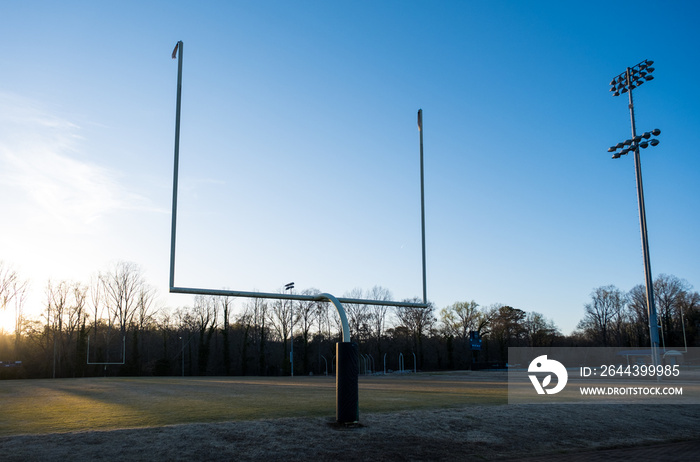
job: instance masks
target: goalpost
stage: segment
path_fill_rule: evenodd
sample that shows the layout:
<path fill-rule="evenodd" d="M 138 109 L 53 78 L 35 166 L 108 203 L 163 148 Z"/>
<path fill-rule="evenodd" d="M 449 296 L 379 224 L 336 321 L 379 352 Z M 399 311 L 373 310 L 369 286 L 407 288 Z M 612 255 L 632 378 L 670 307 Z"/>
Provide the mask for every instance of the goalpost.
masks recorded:
<path fill-rule="evenodd" d="M 418 126 L 420 133 L 421 220 L 422 254 L 423 303 L 412 303 L 393 301 L 346 298 L 338 298 L 328 293 L 322 293 L 317 295 L 281 294 L 245 291 L 179 287 L 175 286 L 175 260 L 179 157 L 183 51 L 183 41 L 178 41 L 172 53 L 172 59 L 178 58 L 178 67 L 175 132 L 171 235 L 170 271 L 169 288 L 171 293 L 272 299 L 306 301 L 330 301 L 335 307 L 342 323 L 342 342 L 336 343 L 336 419 L 338 423 L 349 424 L 358 422 L 359 418 L 358 382 L 359 370 L 359 352 L 357 344 L 351 342 L 348 320 L 342 304 L 363 304 L 399 307 L 408 306 L 424 308 L 428 307 L 426 289 L 424 188 L 423 175 L 423 149 L 422 110 L 418 110 Z"/>

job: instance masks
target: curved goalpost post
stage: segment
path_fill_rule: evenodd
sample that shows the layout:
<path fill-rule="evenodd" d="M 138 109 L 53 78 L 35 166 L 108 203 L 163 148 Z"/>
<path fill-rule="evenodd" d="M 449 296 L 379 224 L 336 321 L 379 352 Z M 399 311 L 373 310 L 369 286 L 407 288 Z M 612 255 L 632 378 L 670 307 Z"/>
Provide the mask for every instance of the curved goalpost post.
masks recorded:
<path fill-rule="evenodd" d="M 327 293 L 315 295 L 282 294 L 259 292 L 179 287 L 175 286 L 175 259 L 179 158 L 183 52 L 183 41 L 178 41 L 172 53 L 172 59 L 178 58 L 178 68 L 175 130 L 171 235 L 170 270 L 169 289 L 170 293 L 222 296 L 307 301 L 327 301 L 333 303 L 341 320 L 342 328 L 342 342 L 336 343 L 336 422 L 343 424 L 357 423 L 359 419 L 358 379 L 359 373 L 359 351 L 357 345 L 351 342 L 349 325 L 343 304 L 363 304 L 399 307 L 406 306 L 427 308 L 425 250 L 425 224 L 424 201 L 422 110 L 418 110 L 418 126 L 420 134 L 421 219 L 423 303 L 412 303 L 392 301 L 345 298 L 339 298 Z"/>

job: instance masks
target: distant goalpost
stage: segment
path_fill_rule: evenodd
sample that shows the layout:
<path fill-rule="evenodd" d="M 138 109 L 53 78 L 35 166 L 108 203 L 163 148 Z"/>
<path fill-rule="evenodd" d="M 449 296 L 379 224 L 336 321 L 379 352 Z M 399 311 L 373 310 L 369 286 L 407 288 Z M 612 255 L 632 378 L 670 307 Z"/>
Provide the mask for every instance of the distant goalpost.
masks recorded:
<path fill-rule="evenodd" d="M 425 249 L 425 216 L 424 191 L 423 146 L 422 110 L 418 110 L 418 126 L 420 135 L 421 218 L 423 303 L 412 303 L 393 301 L 346 298 L 339 298 L 325 292 L 317 295 L 281 294 L 259 292 L 213 289 L 181 287 L 175 286 L 175 259 L 179 158 L 181 100 L 182 86 L 183 42 L 178 41 L 172 53 L 172 59 L 178 58 L 178 65 L 174 153 L 171 242 L 169 292 L 174 293 L 197 295 L 228 296 L 234 297 L 305 301 L 330 301 L 335 307 L 341 320 L 342 330 L 342 342 L 336 343 L 336 419 L 338 423 L 345 424 L 357 423 L 359 419 L 358 381 L 359 369 L 359 351 L 356 344 L 351 343 L 348 319 L 342 304 L 361 304 L 400 307 L 405 306 L 427 308 Z"/>

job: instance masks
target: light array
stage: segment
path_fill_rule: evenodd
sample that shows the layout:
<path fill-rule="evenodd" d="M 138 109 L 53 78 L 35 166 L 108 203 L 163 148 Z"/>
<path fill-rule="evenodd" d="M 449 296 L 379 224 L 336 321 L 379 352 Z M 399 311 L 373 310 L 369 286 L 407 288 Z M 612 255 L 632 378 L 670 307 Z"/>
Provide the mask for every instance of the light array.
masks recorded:
<path fill-rule="evenodd" d="M 618 96 L 641 85 L 641 84 L 654 78 L 651 74 L 654 70 L 653 65 L 654 61 L 649 60 L 645 60 L 628 69 L 614 78 L 610 83 L 610 91 L 613 92 L 613 96 Z"/>
<path fill-rule="evenodd" d="M 649 145 L 654 146 L 659 145 L 659 140 L 654 138 L 650 139 L 653 136 L 658 136 L 662 132 L 658 129 L 655 129 L 650 132 L 646 132 L 641 135 L 638 135 L 634 137 L 609 148 L 607 152 L 614 152 L 612 158 L 615 159 L 634 151 L 641 147 L 641 148 L 646 149 Z M 619 153 L 615 151 L 620 150 Z"/>

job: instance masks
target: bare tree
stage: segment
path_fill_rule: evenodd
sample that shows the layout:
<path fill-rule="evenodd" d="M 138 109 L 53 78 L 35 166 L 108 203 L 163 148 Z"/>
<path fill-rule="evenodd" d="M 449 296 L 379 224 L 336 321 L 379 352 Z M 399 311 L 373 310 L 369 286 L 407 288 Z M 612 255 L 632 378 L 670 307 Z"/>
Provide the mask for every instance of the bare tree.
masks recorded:
<path fill-rule="evenodd" d="M 686 295 L 691 289 L 690 283 L 673 275 L 659 274 L 653 282 L 655 303 L 664 338 L 664 342 L 668 345 L 677 345 L 683 340 L 680 338 L 681 328 L 682 307 Z"/>
<path fill-rule="evenodd" d="M 246 375 L 248 371 L 249 354 L 248 349 L 249 344 L 256 346 L 258 358 L 258 375 L 265 375 L 267 367 L 267 358 L 266 347 L 269 329 L 266 324 L 268 318 L 269 306 L 268 302 L 262 299 L 254 298 L 244 305 L 244 311 L 239 321 L 244 327 L 243 343 L 241 349 L 241 364 L 242 374 Z"/>
<path fill-rule="evenodd" d="M 18 354 L 23 322 L 23 309 L 26 298 L 29 282 L 21 280 L 17 272 L 0 260 L 0 311 L 6 311 L 9 306 L 14 302 L 15 314 L 14 312 L 15 326 L 15 354 Z"/>
<path fill-rule="evenodd" d="M 86 327 L 88 315 L 87 310 L 87 298 L 88 288 L 80 283 L 74 283 L 72 286 L 72 304 L 70 308 L 68 342 L 72 344 L 75 335 L 75 349 L 73 371 L 73 376 L 84 376 L 86 365 L 85 361 L 87 349 L 87 332 Z"/>
<path fill-rule="evenodd" d="M 331 323 L 329 313 L 328 303 L 324 301 L 319 301 L 315 306 L 315 313 L 314 313 L 316 325 L 316 335 L 320 337 L 325 337 L 329 339 L 332 337 L 331 327 Z"/>
<path fill-rule="evenodd" d="M 64 315 L 68 308 L 68 304 L 69 286 L 64 280 L 56 285 L 49 281 L 46 291 L 47 301 L 46 313 L 47 325 L 47 331 L 50 332 L 53 348 L 52 377 L 56 379 L 57 373 L 60 377 L 61 371 L 61 365 L 63 337 L 63 329 Z"/>
<path fill-rule="evenodd" d="M 171 360 L 168 351 L 168 343 L 169 337 L 173 330 L 172 315 L 169 310 L 159 310 L 155 316 L 155 320 L 157 331 L 161 335 L 162 343 L 162 356 L 155 362 L 153 374 L 159 376 L 168 375 L 171 369 Z"/>
<path fill-rule="evenodd" d="M 47 333 L 51 338 L 53 353 L 53 377 L 82 374 L 86 348 L 86 339 L 85 326 L 87 317 L 86 306 L 87 288 L 81 284 L 62 281 L 56 284 L 49 281 L 46 292 L 47 298 L 47 303 L 45 315 L 47 320 Z"/>
<path fill-rule="evenodd" d="M 223 342 L 223 356 L 224 370 L 226 375 L 230 375 L 231 371 L 231 350 L 229 334 L 230 334 L 230 320 L 233 307 L 233 297 L 224 296 L 222 297 L 218 297 L 218 302 L 220 305 L 222 316 L 222 322 L 221 331 Z"/>
<path fill-rule="evenodd" d="M 424 363 L 423 340 L 426 335 L 434 324 L 436 320 L 433 314 L 434 309 L 431 303 L 427 308 L 411 306 L 402 306 L 396 308 L 396 314 L 400 322 L 411 334 L 414 340 L 414 347 L 418 356 L 419 368 Z M 422 299 L 417 298 L 403 300 L 403 302 L 411 303 L 415 304 L 422 303 Z"/>
<path fill-rule="evenodd" d="M 86 315 L 86 309 L 87 287 L 86 287 L 79 283 L 72 283 L 69 288 L 70 294 L 70 301 L 69 308 L 67 312 L 66 323 L 66 331 L 70 339 L 72 340 L 73 336 L 78 330 Z"/>
<path fill-rule="evenodd" d="M 649 321 L 647 305 L 646 292 L 645 286 L 640 284 L 632 288 L 627 295 L 627 303 L 625 311 L 625 315 L 629 323 L 627 331 L 632 343 L 638 346 L 649 346 Z"/>
<path fill-rule="evenodd" d="M 155 304 L 156 298 L 156 292 L 155 288 L 144 283 L 140 288 L 137 298 L 136 312 L 135 313 L 133 323 L 139 331 L 144 331 L 153 323 L 155 315 L 157 311 Z"/>
<path fill-rule="evenodd" d="M 145 286 L 145 281 L 140 269 L 136 264 L 122 261 L 115 264 L 110 271 L 100 274 L 100 278 L 105 302 L 110 313 L 110 318 L 114 320 L 119 327 L 122 336 L 125 336 L 127 331 L 133 320 L 138 308 L 139 298 L 143 291 Z"/>
<path fill-rule="evenodd" d="M 213 296 L 206 296 L 196 295 L 194 306 L 192 310 L 192 314 L 194 322 L 199 334 L 198 363 L 198 371 L 199 375 L 206 375 L 211 348 L 211 340 L 217 326 L 218 302 L 217 297 Z"/>
<path fill-rule="evenodd" d="M 13 301 L 15 309 L 15 355 L 19 354 L 20 350 L 20 345 L 25 324 L 24 307 L 29 287 L 29 281 L 15 281 L 14 286 L 12 290 L 15 292 L 15 296 L 13 297 Z"/>
<path fill-rule="evenodd" d="M 142 355 L 144 354 L 144 349 L 143 336 L 152 325 L 154 321 L 156 312 L 155 304 L 156 296 L 155 288 L 142 282 L 138 290 L 136 306 L 135 310 L 131 323 L 132 327 L 131 338 L 132 342 L 131 355 L 131 360 L 129 366 L 130 372 L 137 375 L 141 374 Z"/>
<path fill-rule="evenodd" d="M 604 346 L 610 346 L 620 343 L 621 337 L 624 310 L 626 303 L 626 298 L 623 292 L 613 285 L 596 288 L 591 294 L 592 302 L 585 305 L 585 312 L 584 317 L 580 322 L 578 327 L 588 333 L 591 338 Z"/>
<path fill-rule="evenodd" d="M 92 309 L 93 316 L 92 323 L 92 327 L 87 331 L 88 339 L 91 335 L 95 342 L 99 339 L 99 334 L 98 330 L 100 323 L 107 323 L 109 332 L 108 335 L 111 334 L 111 318 L 103 320 L 104 307 L 103 302 L 103 285 L 99 275 L 97 273 L 91 277 L 88 290 L 88 295 L 89 303 Z"/>
<path fill-rule="evenodd" d="M 354 337 L 359 343 L 368 339 L 370 335 L 370 306 L 366 304 L 344 304 L 351 337 Z M 345 298 L 366 299 L 365 294 L 361 288 L 356 288 L 345 294 Z"/>
<path fill-rule="evenodd" d="M 700 292 L 688 290 L 684 295 L 681 302 L 682 332 L 685 332 L 684 339 L 684 343 L 689 346 L 697 346 L 698 328 L 700 325 Z"/>
<path fill-rule="evenodd" d="M 311 329 L 316 317 L 318 301 L 300 301 L 296 303 L 295 316 L 295 324 L 298 325 L 301 331 L 302 341 L 302 358 L 303 372 L 308 373 L 310 364 L 309 349 Z M 302 295 L 317 295 L 321 292 L 317 289 L 311 288 L 302 291 Z"/>
<path fill-rule="evenodd" d="M 291 335 L 292 321 L 293 323 L 292 314 L 293 305 L 291 300 L 282 300 L 278 299 L 272 301 L 269 306 L 268 316 L 268 320 L 273 327 L 274 331 L 277 335 L 278 340 L 283 343 L 283 362 L 285 371 L 288 371 L 290 366 L 288 353 L 287 338 Z"/>
<path fill-rule="evenodd" d="M 540 347 L 551 346 L 555 339 L 560 333 L 553 321 L 546 319 L 542 314 L 535 312 L 528 312 L 523 323 L 529 347 Z"/>
<path fill-rule="evenodd" d="M 10 302 L 16 295 L 15 289 L 19 278 L 17 272 L 0 260 L 0 309 L 4 311 Z"/>
<path fill-rule="evenodd" d="M 192 310 L 188 307 L 180 307 L 173 312 L 178 328 L 178 336 L 180 340 L 179 356 L 182 365 L 180 373 L 184 376 L 185 374 L 185 364 L 187 364 L 188 375 L 193 375 L 192 366 L 193 368 L 192 353 L 192 344 L 193 334 L 197 331 L 196 320 Z M 187 357 L 189 360 L 185 361 Z"/>
<path fill-rule="evenodd" d="M 659 274 L 653 283 L 654 291 L 654 301 L 662 331 L 660 333 L 665 344 L 677 346 L 683 345 L 683 329 L 688 326 L 692 338 L 695 334 L 694 324 L 683 326 L 684 320 L 694 319 L 697 312 L 698 302 L 695 297 L 700 297 L 697 293 L 692 291 L 692 287 L 688 282 L 673 275 Z M 633 287 L 627 295 L 626 315 L 629 323 L 627 327 L 633 342 L 640 346 L 649 346 L 649 333 L 648 310 L 645 286 L 640 284 Z"/>
<path fill-rule="evenodd" d="M 381 338 L 384 333 L 387 314 L 389 306 L 384 305 L 371 305 L 368 320 L 370 328 L 370 335 L 375 339 L 377 348 L 377 354 L 381 357 Z M 375 286 L 368 292 L 368 298 L 372 300 L 389 301 L 392 297 L 391 292 L 386 288 L 379 286 Z"/>

